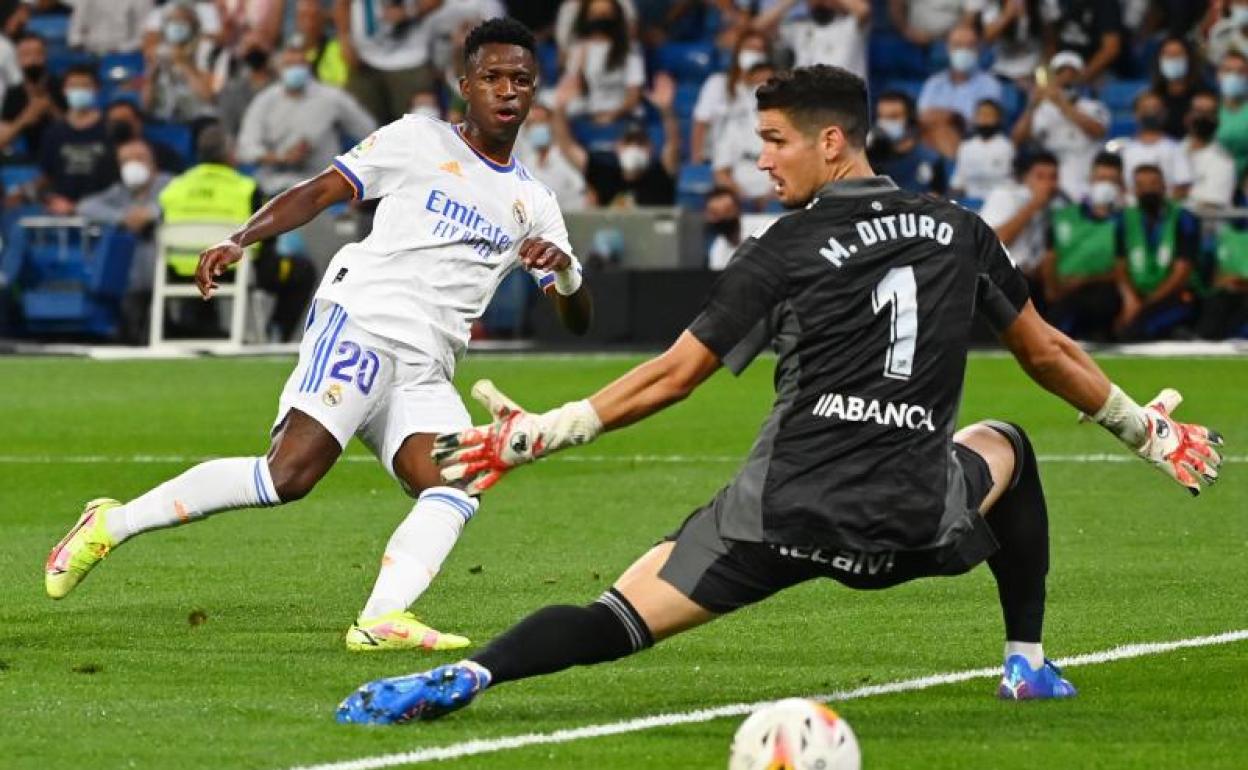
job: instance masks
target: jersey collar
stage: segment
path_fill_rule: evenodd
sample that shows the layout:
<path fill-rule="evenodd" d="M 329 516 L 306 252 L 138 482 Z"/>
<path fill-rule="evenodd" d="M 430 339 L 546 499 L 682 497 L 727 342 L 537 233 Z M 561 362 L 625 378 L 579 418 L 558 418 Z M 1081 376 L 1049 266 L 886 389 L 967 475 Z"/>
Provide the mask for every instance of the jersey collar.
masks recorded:
<path fill-rule="evenodd" d="M 816 193 L 816 197 L 859 197 L 898 191 L 898 187 L 890 177 L 883 175 L 879 176 L 837 180 L 826 184 Z"/>
<path fill-rule="evenodd" d="M 454 130 L 458 138 L 490 169 L 499 173 L 507 173 L 512 171 L 515 167 L 516 162 L 514 154 L 509 158 L 509 162 L 505 165 L 499 164 L 486 156 L 476 149 L 464 136 L 462 132 L 461 128 L 458 124 L 454 126 Z"/>

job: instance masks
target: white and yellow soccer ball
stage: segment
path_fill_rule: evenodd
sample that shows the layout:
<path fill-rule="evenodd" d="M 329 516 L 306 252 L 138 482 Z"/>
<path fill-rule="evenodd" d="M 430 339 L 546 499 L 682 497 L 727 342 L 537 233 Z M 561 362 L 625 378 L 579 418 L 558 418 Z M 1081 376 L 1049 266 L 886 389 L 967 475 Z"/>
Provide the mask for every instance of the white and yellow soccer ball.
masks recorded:
<path fill-rule="evenodd" d="M 791 698 L 765 705 L 751 714 L 738 728 L 732 743 L 729 770 L 861 770 L 861 755 L 856 737 L 848 723 L 829 707 L 815 701 L 799 698 Z"/>

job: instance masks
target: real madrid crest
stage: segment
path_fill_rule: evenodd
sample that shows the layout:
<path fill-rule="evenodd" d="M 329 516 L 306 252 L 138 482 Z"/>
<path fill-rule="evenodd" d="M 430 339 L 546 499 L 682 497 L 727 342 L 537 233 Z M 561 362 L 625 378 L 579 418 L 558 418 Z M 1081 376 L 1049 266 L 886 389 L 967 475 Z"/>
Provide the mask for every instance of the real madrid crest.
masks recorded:
<path fill-rule="evenodd" d="M 342 401 L 343 397 L 342 388 L 340 384 L 336 382 L 330 384 L 324 393 L 322 398 L 324 403 L 328 406 L 333 407 L 339 405 Z"/>
<path fill-rule="evenodd" d="M 520 226 L 523 227 L 527 224 L 527 213 L 524 205 L 518 198 L 513 204 L 512 212 L 515 219 Z"/>

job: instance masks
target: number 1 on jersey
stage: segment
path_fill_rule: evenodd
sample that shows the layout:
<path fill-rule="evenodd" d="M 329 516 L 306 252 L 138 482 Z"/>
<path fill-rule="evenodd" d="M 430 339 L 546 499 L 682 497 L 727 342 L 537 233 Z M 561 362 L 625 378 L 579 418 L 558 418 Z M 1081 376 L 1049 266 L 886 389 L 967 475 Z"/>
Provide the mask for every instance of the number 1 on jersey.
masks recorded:
<path fill-rule="evenodd" d="M 891 268 L 874 290 L 872 297 L 873 313 L 877 315 L 887 306 L 891 307 L 890 328 L 890 344 L 886 358 L 884 376 L 893 379 L 908 380 L 911 375 L 918 331 L 917 292 L 913 266 Z"/>

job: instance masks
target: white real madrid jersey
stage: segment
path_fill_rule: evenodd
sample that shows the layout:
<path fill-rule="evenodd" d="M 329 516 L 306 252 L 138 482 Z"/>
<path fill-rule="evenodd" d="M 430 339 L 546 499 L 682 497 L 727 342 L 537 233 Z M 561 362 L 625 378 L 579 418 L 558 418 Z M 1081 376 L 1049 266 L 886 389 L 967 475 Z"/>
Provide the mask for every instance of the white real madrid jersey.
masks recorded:
<path fill-rule="evenodd" d="M 542 238 L 571 254 L 565 225 L 554 195 L 515 160 L 502 166 L 477 153 L 449 123 L 409 114 L 382 128 L 333 161 L 333 167 L 351 183 L 357 199 L 380 199 L 371 232 L 362 242 L 345 245 L 330 262 L 316 296 L 340 304 L 351 319 L 369 332 L 416 348 L 445 361 L 449 368 L 467 346 L 471 323 L 482 315 L 502 278 L 518 265 L 519 246 L 528 238 Z M 552 272 L 529 271 L 542 289 L 555 280 Z"/>

